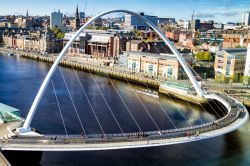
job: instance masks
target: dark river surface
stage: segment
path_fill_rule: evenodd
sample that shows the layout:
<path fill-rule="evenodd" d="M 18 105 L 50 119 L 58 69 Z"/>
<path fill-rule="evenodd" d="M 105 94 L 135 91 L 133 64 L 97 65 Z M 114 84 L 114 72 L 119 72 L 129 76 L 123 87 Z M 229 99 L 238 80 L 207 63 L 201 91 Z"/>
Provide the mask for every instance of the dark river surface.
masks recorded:
<path fill-rule="evenodd" d="M 181 101 L 175 100 L 167 96 L 160 95 L 159 99 L 135 92 L 135 90 L 147 90 L 147 87 L 143 87 L 116 80 L 111 80 L 106 77 L 91 74 L 87 72 L 77 71 L 76 73 L 81 81 L 79 82 L 73 70 L 65 68 L 61 68 L 74 103 L 75 103 L 75 110 L 59 69 L 57 70 L 52 78 L 61 110 L 61 114 L 59 109 L 53 87 L 51 82 L 47 88 L 32 122 L 31 126 L 46 134 L 79 134 L 83 133 L 82 125 L 86 134 L 91 134 L 102 133 L 101 127 L 105 133 L 120 133 L 122 128 L 122 132 L 136 132 L 140 129 L 144 131 L 150 131 L 159 129 L 168 129 L 200 124 L 211 121 L 216 117 L 212 114 L 214 110 L 207 106 L 205 111 L 203 108 Z M 99 165 L 106 166 L 140 165 L 144 166 L 153 165 L 185 165 L 189 166 L 198 165 L 250 165 L 250 136 L 249 131 L 250 123 L 247 124 L 235 132 L 223 136 L 201 141 L 183 144 L 159 147 L 120 150 L 82 152 L 44 152 L 40 164 L 44 166 L 57 165 L 90 165 L 95 166 Z M 41 84 L 51 65 L 49 64 L 16 57 L 0 56 L 0 102 L 12 106 L 21 110 L 21 116 L 25 118 Z M 222 110 L 213 105 L 215 110 L 220 111 Z M 84 94 L 85 90 L 88 100 Z M 84 91 L 82 89 L 80 83 L 82 84 Z M 25 159 L 29 161 L 29 156 Z M 120 127 L 116 124 L 119 123 Z"/>

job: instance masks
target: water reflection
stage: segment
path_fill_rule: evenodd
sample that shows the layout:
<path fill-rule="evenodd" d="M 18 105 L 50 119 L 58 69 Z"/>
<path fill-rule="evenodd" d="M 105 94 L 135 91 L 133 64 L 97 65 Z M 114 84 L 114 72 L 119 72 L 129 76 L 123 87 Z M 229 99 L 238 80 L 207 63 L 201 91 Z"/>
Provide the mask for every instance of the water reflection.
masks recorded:
<path fill-rule="evenodd" d="M 45 152 L 40 165 L 128 165 L 230 165 L 245 165 L 249 162 L 250 148 L 249 141 L 250 135 L 248 134 L 250 122 L 245 127 L 231 134 L 210 139 L 191 143 L 169 146 L 150 148 L 135 149 L 92 152 Z M 0 56 L 0 102 L 13 106 L 22 110 L 21 115 L 25 117 L 43 79 L 50 68 L 50 64 L 42 63 L 26 59 Z M 141 89 L 141 86 L 132 85 L 133 88 L 129 87 L 126 82 L 122 82 L 117 80 L 113 80 L 115 88 L 110 84 L 108 79 L 104 77 L 93 75 L 94 79 L 98 84 L 102 93 L 114 112 L 122 127 L 127 132 L 139 131 L 116 92 L 115 87 L 117 89 L 128 106 L 141 128 L 145 131 L 157 129 L 150 118 L 143 108 L 137 97 L 133 93 L 133 89 Z M 209 114 L 214 118 L 213 113 L 209 106 L 205 106 L 206 112 L 199 105 L 190 105 L 183 101 L 173 100 L 167 96 L 160 95 L 160 99 L 155 99 L 149 96 L 138 94 L 138 97 L 142 100 L 146 107 L 161 129 L 168 129 L 174 127 L 167 118 L 166 113 L 173 121 L 177 127 L 182 127 L 201 123 L 211 121 Z M 64 134 L 64 130 L 51 83 L 46 91 L 33 121 L 31 125 L 45 133 Z M 97 90 L 89 73 L 77 71 L 77 73 L 89 98 L 106 133 L 120 132 L 105 103 Z M 84 126 L 89 134 L 94 133 L 101 133 L 100 129 L 77 80 L 72 70 L 67 69 L 63 69 L 66 80 L 75 102 Z M 63 81 L 59 72 L 56 72 L 53 78 L 67 129 L 70 134 L 78 134 L 82 131 L 75 114 Z M 163 109 L 159 108 L 159 102 Z M 188 122 L 184 120 L 188 118 Z"/>

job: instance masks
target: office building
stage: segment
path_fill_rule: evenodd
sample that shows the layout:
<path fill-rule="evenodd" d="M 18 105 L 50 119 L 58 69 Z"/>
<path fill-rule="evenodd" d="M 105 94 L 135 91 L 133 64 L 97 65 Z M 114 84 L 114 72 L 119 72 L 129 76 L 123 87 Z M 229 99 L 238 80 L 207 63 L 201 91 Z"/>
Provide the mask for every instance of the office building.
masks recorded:
<path fill-rule="evenodd" d="M 244 12 L 243 15 L 242 20 L 242 24 L 246 26 L 249 26 L 250 24 L 250 12 Z"/>
<path fill-rule="evenodd" d="M 79 15 L 80 21 L 83 21 L 85 17 L 85 12 L 79 12 Z"/>
<path fill-rule="evenodd" d="M 215 71 L 215 75 L 222 75 L 226 77 L 230 77 L 235 76 L 236 78 L 236 80 L 240 80 L 241 76 L 243 76 L 245 67 L 246 57 L 247 53 L 247 49 L 243 48 L 238 48 L 240 49 L 227 49 L 220 51 L 216 54 L 215 61 L 214 69 Z"/>
<path fill-rule="evenodd" d="M 51 13 L 50 23 L 50 27 L 51 29 L 55 27 L 61 27 L 62 25 L 63 15 L 60 11 L 59 9 L 58 12 L 55 12 Z"/>
<path fill-rule="evenodd" d="M 139 30 L 148 30 L 149 28 L 147 24 L 142 20 L 140 19 L 136 16 L 128 14 L 126 14 L 125 17 L 125 29 L 129 29 L 134 30 L 134 29 Z M 144 17 L 150 21 L 156 26 L 157 26 L 158 22 L 158 17 L 156 16 L 144 15 L 144 13 L 140 13 L 141 16 Z"/>
<path fill-rule="evenodd" d="M 194 19 L 196 20 L 192 20 L 191 23 L 191 28 L 192 30 L 196 30 L 200 29 L 200 20 L 198 19 Z"/>
<path fill-rule="evenodd" d="M 142 72 L 148 75 L 161 77 L 165 79 L 175 79 L 173 80 L 181 79 L 185 79 L 186 77 L 184 73 L 181 69 L 181 66 L 177 58 L 172 55 L 161 55 L 157 54 L 149 53 L 134 51 L 126 51 L 122 53 L 124 54 L 119 56 L 119 64 L 121 66 L 127 65 L 126 67 L 130 70 L 136 72 Z M 187 62 L 190 63 L 190 61 Z"/>

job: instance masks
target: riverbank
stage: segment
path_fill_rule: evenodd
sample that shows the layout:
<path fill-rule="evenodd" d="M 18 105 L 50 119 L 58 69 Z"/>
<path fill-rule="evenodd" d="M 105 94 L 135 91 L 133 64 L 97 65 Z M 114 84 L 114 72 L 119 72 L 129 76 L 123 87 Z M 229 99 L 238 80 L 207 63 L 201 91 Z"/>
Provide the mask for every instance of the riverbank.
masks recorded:
<path fill-rule="evenodd" d="M 121 69 L 117 71 L 117 68 L 101 65 L 103 66 L 92 65 L 88 63 L 81 63 L 77 61 L 73 61 L 73 60 L 66 57 L 60 62 L 60 66 L 71 68 L 78 70 L 85 71 L 105 76 L 109 76 L 111 78 L 117 79 L 125 81 L 129 81 L 129 82 L 145 86 L 146 85 L 151 88 L 158 89 L 160 85 L 160 80 L 152 79 L 149 78 L 151 77 L 141 77 L 135 74 L 127 73 L 129 72 L 123 69 L 121 72 Z M 35 60 L 50 63 L 54 63 L 56 56 L 42 55 L 30 53 L 23 52 L 14 50 L 10 50 L 2 48 L 0 48 L 1 51 L 6 52 L 6 53 L 10 51 L 14 53 L 15 54 L 19 54 L 21 57 Z"/>
<path fill-rule="evenodd" d="M 78 70 L 85 71 L 108 77 L 115 79 L 121 80 L 127 82 L 129 82 L 143 86 L 146 86 L 158 90 L 158 92 L 164 95 L 171 96 L 175 98 L 190 102 L 194 104 L 201 104 L 207 102 L 204 99 L 193 95 L 184 94 L 180 94 L 175 91 L 169 91 L 165 89 L 160 88 L 160 86 L 163 80 L 150 77 L 147 77 L 140 74 L 129 71 L 129 70 L 117 67 L 112 67 L 98 64 L 93 64 L 72 59 L 66 56 L 60 63 L 60 66 Z M 20 51 L 12 50 L 4 48 L 0 48 L 0 51 L 6 52 L 7 53 L 11 51 L 12 53 L 17 54 L 22 57 L 25 58 L 31 59 L 48 63 L 54 63 L 56 56 L 48 55 L 42 55 Z"/>

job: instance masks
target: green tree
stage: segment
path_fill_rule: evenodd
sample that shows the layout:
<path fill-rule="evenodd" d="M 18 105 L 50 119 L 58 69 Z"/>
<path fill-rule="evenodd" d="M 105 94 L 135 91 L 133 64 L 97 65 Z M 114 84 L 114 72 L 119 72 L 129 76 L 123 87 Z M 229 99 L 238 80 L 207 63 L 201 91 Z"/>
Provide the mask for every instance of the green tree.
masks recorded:
<path fill-rule="evenodd" d="M 230 82 L 237 82 L 237 76 L 238 75 L 234 74 L 230 76 Z"/>
<path fill-rule="evenodd" d="M 215 77 L 215 81 L 219 83 L 223 83 L 228 84 L 230 81 L 230 77 L 227 77 L 222 74 L 217 74 Z"/>
<path fill-rule="evenodd" d="M 61 39 L 63 39 L 65 34 L 61 31 L 62 30 L 56 27 L 52 28 L 51 30 L 54 34 L 56 38 Z"/>
<path fill-rule="evenodd" d="M 236 45 L 235 48 L 243 48 L 239 45 Z"/>
<path fill-rule="evenodd" d="M 203 60 L 204 54 L 204 52 L 199 52 L 195 54 L 195 59 L 198 60 Z"/>
<path fill-rule="evenodd" d="M 138 30 L 134 31 L 134 32 L 136 36 L 140 36 L 141 32 L 140 34 L 140 31 L 136 31 Z"/>
<path fill-rule="evenodd" d="M 221 74 L 217 74 L 215 77 L 215 81 L 219 83 L 222 83 L 224 78 L 223 79 L 223 75 Z"/>
<path fill-rule="evenodd" d="M 61 32 L 60 32 L 56 34 L 56 38 L 61 39 L 63 39 L 65 34 Z"/>
<path fill-rule="evenodd" d="M 247 85 L 250 85 L 250 76 L 243 76 L 243 83 Z"/>
<path fill-rule="evenodd" d="M 205 61 L 209 61 L 213 60 L 213 56 L 212 53 L 208 52 L 199 52 L 195 54 L 195 58 L 196 60 Z"/>
<path fill-rule="evenodd" d="M 209 52 L 205 52 L 204 56 L 204 60 L 209 61 L 211 61 L 213 58 L 212 54 Z"/>

